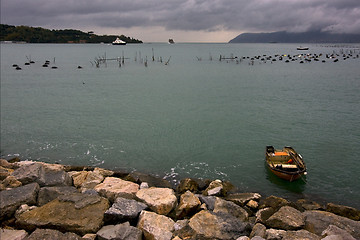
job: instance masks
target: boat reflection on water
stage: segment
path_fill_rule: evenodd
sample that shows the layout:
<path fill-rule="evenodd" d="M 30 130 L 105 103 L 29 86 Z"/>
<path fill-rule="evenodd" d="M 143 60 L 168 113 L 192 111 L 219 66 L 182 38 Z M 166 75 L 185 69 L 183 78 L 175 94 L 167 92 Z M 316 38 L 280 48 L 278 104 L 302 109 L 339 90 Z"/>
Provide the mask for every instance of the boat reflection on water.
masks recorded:
<path fill-rule="evenodd" d="M 273 184 L 278 186 L 280 188 L 288 191 L 293 193 L 297 193 L 300 194 L 304 192 L 306 187 L 306 176 L 304 176 L 296 181 L 290 182 L 286 180 L 280 178 L 275 175 L 266 167 L 264 169 L 265 171 L 266 179 Z"/>

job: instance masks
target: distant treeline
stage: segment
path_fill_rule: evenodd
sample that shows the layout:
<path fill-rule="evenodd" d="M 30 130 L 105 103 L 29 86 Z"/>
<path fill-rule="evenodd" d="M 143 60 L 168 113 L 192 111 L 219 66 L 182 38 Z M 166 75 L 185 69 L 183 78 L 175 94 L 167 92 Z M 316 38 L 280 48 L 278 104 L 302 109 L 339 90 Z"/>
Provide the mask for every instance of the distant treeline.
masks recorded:
<path fill-rule="evenodd" d="M 142 43 L 142 41 L 137 39 L 132 38 L 122 35 L 97 35 L 92 32 L 85 33 L 79 30 L 68 29 L 62 30 L 53 30 L 45 29 L 40 27 L 18 26 L 7 25 L 5 24 L 0 24 L 0 41 L 12 41 L 16 42 L 39 43 L 99 43 L 103 42 L 106 43 L 110 43 L 118 37 L 122 40 L 128 43 Z"/>

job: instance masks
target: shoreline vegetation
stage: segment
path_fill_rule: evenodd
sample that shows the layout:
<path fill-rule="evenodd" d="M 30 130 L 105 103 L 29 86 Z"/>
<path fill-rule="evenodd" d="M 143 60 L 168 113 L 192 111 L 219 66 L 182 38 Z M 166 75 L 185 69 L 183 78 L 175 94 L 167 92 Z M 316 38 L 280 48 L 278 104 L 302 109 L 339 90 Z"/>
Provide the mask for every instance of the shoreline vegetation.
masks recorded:
<path fill-rule="evenodd" d="M 136 39 L 123 35 L 95 35 L 93 31 L 87 32 L 83 32 L 79 30 L 70 29 L 60 30 L 51 30 L 39 27 L 19 26 L 15 26 L 3 24 L 0 24 L 0 33 L 1 31 L 0 40 L 2 42 L 27 43 L 112 43 L 117 37 L 119 38 L 127 43 L 144 43 L 140 40 Z"/>
<path fill-rule="evenodd" d="M 229 182 L 220 180 L 182 179 L 177 186 L 172 186 L 170 182 L 161 178 L 138 172 L 115 171 L 89 166 L 72 166 L 31 161 L 25 161 L 15 158 L 10 160 L 0 159 L 0 218 L 1 224 L 0 239 L 55 239 L 157 239 L 161 240 L 210 239 L 258 240 L 265 239 L 360 239 L 360 210 L 351 207 L 330 203 L 323 205 L 311 200 L 301 199 L 294 202 L 275 196 L 264 197 L 258 193 L 240 192 Z"/>

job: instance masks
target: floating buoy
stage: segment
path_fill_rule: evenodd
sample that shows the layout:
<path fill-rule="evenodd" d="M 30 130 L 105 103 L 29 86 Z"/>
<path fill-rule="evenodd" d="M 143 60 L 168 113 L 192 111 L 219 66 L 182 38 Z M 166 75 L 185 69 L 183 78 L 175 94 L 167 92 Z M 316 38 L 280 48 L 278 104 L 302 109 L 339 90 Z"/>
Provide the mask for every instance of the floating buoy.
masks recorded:
<path fill-rule="evenodd" d="M 57 67 L 55 66 L 50 67 L 53 69 L 57 69 Z"/>
<path fill-rule="evenodd" d="M 26 62 L 25 65 L 30 65 L 30 63 L 28 62 Z"/>
<path fill-rule="evenodd" d="M 48 65 L 47 64 L 43 64 L 42 67 L 48 67 Z"/>
<path fill-rule="evenodd" d="M 22 70 L 23 69 L 18 66 L 14 69 L 18 70 Z"/>

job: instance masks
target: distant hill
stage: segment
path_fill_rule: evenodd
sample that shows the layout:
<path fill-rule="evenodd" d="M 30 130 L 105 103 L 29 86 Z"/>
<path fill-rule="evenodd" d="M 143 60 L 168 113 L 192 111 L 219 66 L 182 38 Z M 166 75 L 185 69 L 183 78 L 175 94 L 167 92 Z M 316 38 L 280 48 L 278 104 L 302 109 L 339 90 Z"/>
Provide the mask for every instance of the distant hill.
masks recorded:
<path fill-rule="evenodd" d="M 0 24 L 0 41 L 12 41 L 16 42 L 39 43 L 99 43 L 103 42 L 106 43 L 110 43 L 118 37 L 122 40 L 128 43 L 142 43 L 142 41 L 122 35 L 97 35 L 92 32 L 87 33 L 77 30 L 70 29 L 60 30 L 51 30 L 38 27 L 20 26 L 15 26 L 3 24 Z"/>
<path fill-rule="evenodd" d="M 244 33 L 239 35 L 233 39 L 228 42 L 231 43 L 360 43 L 360 34 L 335 34 L 317 31 L 313 32 L 293 33 L 288 32 L 284 31 L 279 32 L 263 33 Z"/>

